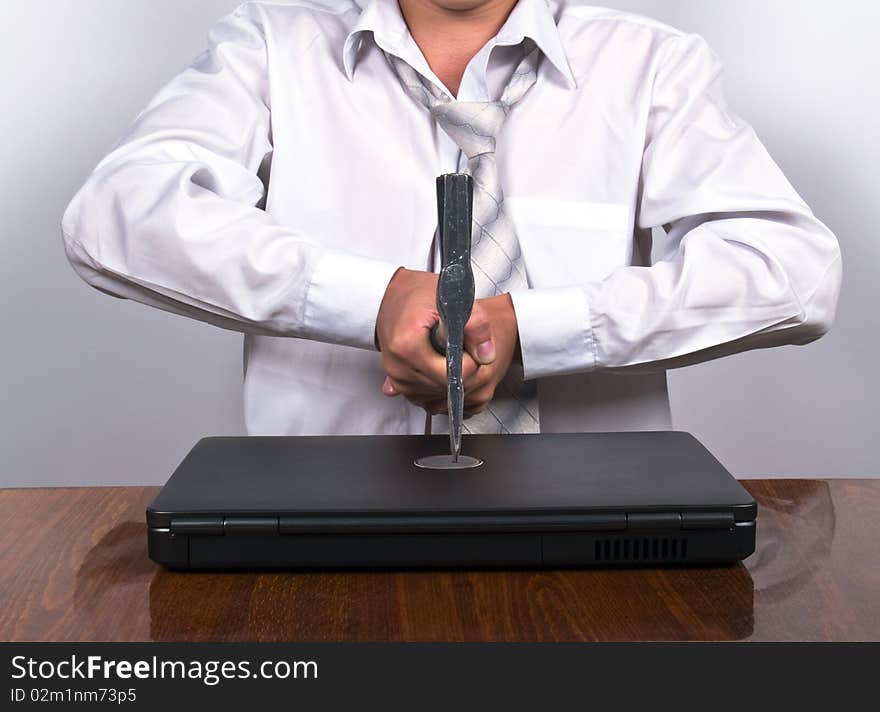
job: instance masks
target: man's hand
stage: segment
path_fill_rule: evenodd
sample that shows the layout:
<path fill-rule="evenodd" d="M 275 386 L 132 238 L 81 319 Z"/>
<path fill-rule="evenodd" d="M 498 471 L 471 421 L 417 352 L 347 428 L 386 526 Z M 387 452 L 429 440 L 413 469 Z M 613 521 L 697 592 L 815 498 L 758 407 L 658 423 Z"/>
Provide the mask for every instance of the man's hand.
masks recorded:
<path fill-rule="evenodd" d="M 474 415 L 484 410 L 493 398 L 497 387 L 515 360 L 521 360 L 519 349 L 518 326 L 512 299 L 508 293 L 493 297 L 477 300 L 474 306 L 474 310 L 466 328 L 466 344 L 468 331 L 478 324 L 487 324 L 491 335 L 492 349 L 478 355 L 482 364 L 471 377 L 465 376 L 464 382 L 465 398 L 465 416 Z"/>
<path fill-rule="evenodd" d="M 427 404 L 436 401 L 446 394 L 446 358 L 436 352 L 430 342 L 430 331 L 440 321 L 436 306 L 437 274 L 400 268 L 393 276 L 387 288 L 377 316 L 376 331 L 377 345 L 383 355 L 383 366 L 386 376 L 382 392 L 389 397 L 401 395 L 427 409 Z M 472 374 L 477 368 L 472 361 L 463 365 L 466 373 Z"/>
<path fill-rule="evenodd" d="M 376 328 L 377 344 L 383 355 L 383 365 L 386 375 L 382 393 L 390 397 L 402 395 L 432 414 L 445 413 L 447 408 L 446 360 L 430 345 L 430 331 L 440 321 L 436 306 L 437 274 L 409 270 L 401 268 L 394 276 L 388 286 L 379 311 Z M 516 352 L 518 340 L 516 318 L 509 294 L 477 301 L 465 330 L 465 353 L 463 359 L 463 369 L 466 414 L 474 414 L 484 409 L 491 399 L 498 382 L 503 378 Z"/>

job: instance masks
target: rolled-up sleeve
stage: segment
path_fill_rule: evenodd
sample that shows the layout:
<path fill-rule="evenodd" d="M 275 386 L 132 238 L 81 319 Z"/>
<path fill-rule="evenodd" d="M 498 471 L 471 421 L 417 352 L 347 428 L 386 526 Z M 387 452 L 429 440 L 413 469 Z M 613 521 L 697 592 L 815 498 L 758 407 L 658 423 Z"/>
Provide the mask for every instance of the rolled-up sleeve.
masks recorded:
<path fill-rule="evenodd" d="M 564 313 L 549 304 L 542 323 L 535 308 L 541 296 L 524 292 L 513 296 L 519 322 L 525 375 L 529 378 L 598 369 L 644 370 L 677 367 L 753 348 L 811 342 L 829 330 L 834 317 L 841 280 L 841 257 L 837 239 L 801 199 L 748 124 L 729 110 L 722 92 L 722 65 L 703 39 L 696 35 L 675 35 L 664 42 L 654 80 L 639 187 L 638 228 L 662 227 L 668 232 L 663 255 L 651 266 L 621 266 L 600 281 L 580 285 L 581 303 L 571 290 L 564 290 Z M 561 353 L 553 356 L 555 343 Z"/>
<path fill-rule="evenodd" d="M 246 3 L 216 23 L 208 34 L 208 49 L 157 93 L 113 150 L 99 163 L 65 211 L 61 224 L 66 254 L 76 272 L 96 289 L 227 328 L 250 333 L 297 337 L 373 349 L 375 321 L 384 292 L 398 265 L 321 247 L 321 235 L 304 235 L 278 223 L 259 206 L 266 190 L 258 173 L 273 152 L 266 43 L 258 5 Z"/>

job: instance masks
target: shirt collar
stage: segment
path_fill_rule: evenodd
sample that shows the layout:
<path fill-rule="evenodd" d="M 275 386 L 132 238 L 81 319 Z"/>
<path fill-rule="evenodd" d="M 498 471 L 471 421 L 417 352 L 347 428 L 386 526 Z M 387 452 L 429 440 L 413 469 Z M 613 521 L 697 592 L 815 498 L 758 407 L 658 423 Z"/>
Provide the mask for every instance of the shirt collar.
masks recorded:
<path fill-rule="evenodd" d="M 555 19 L 547 0 L 519 0 L 494 40 L 495 44 L 506 45 L 519 44 L 526 37 L 531 38 L 572 88 L 577 86 L 563 47 Z M 348 79 L 352 80 L 364 32 L 372 32 L 376 43 L 388 51 L 398 54 L 410 38 L 408 29 L 400 11 L 397 0 L 357 0 L 361 10 L 343 45 L 343 66 Z M 409 60 L 405 55 L 401 58 Z"/>
<path fill-rule="evenodd" d="M 348 79 L 352 80 L 355 67 L 363 40 L 363 33 L 372 32 L 376 43 L 392 51 L 398 51 L 408 34 L 408 30 L 396 0 L 356 0 L 360 8 L 360 13 L 345 40 L 343 47 L 343 65 Z"/>

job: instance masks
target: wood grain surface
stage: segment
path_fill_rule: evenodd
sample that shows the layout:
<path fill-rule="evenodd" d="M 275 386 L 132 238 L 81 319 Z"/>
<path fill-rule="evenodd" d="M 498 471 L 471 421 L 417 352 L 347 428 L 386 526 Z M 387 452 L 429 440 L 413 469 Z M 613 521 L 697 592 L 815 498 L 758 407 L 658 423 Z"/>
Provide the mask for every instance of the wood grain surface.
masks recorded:
<path fill-rule="evenodd" d="M 880 480 L 755 480 L 744 483 L 759 502 L 758 549 L 744 564 L 729 567 L 605 570 L 208 573 L 170 573 L 147 558 L 144 513 L 157 488 L 107 488 L 0 490 L 0 641 L 403 641 L 880 640 Z"/>

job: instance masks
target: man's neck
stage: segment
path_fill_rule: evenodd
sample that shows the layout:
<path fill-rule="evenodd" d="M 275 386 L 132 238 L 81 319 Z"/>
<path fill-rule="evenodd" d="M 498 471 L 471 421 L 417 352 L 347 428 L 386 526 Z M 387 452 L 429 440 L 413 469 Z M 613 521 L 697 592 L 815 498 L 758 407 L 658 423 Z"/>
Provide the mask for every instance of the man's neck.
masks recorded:
<path fill-rule="evenodd" d="M 410 31 L 432 70 L 453 95 L 457 95 L 466 66 L 476 53 L 493 37 L 497 34 L 518 0 L 397 0 Z"/>

